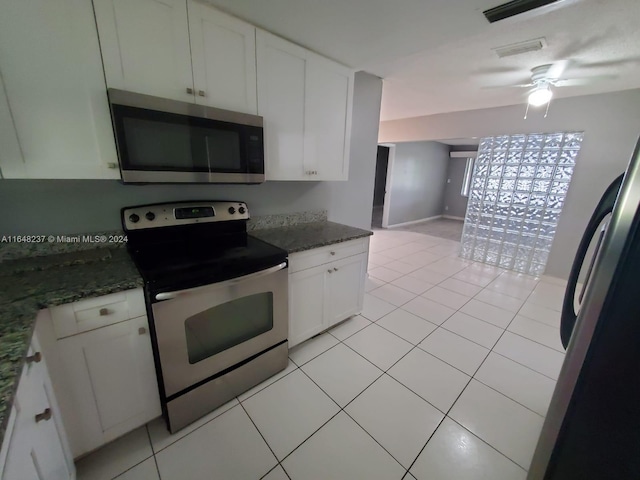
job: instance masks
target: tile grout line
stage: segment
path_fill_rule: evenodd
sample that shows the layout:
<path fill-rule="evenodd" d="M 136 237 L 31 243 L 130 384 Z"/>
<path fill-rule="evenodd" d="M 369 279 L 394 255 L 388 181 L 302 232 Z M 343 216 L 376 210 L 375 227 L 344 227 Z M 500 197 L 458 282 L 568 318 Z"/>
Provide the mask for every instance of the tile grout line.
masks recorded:
<path fill-rule="evenodd" d="M 145 428 L 147 433 L 147 435 L 151 448 L 152 454 L 156 468 L 159 480 L 162 480 L 161 474 L 159 468 L 158 462 L 156 456 L 156 454 L 151 437 L 150 430 L 149 432 L 148 424 L 145 424 Z"/>
<path fill-rule="evenodd" d="M 281 464 L 281 463 L 277 456 L 269 444 L 266 439 L 260 431 L 252 418 L 242 403 L 243 402 L 239 402 L 239 406 L 241 407 L 245 414 L 247 416 L 258 433 L 271 452 L 273 456 L 276 460 L 277 464 L 273 467 L 260 478 L 262 478 L 270 473 L 274 469 L 279 465 L 280 465 L 289 479 L 290 479 L 289 475 Z M 276 383 L 279 379 L 272 383 Z M 236 407 L 231 407 L 234 408 Z"/>

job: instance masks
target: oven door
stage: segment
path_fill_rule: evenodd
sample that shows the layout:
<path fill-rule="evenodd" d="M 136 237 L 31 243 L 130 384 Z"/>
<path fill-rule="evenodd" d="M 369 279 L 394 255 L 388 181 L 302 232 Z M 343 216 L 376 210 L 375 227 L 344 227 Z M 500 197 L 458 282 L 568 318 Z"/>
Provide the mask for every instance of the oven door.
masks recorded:
<path fill-rule="evenodd" d="M 288 329 L 288 281 L 287 262 L 277 266 L 241 277 L 210 285 L 180 291 L 156 293 L 152 300 L 152 310 L 165 393 L 167 398 L 186 389 L 273 347 L 287 339 Z"/>

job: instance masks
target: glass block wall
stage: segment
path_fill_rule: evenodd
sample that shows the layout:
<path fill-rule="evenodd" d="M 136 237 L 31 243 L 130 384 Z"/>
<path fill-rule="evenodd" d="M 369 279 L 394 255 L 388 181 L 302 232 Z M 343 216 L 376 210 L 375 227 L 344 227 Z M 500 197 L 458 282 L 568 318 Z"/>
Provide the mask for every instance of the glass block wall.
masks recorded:
<path fill-rule="evenodd" d="M 543 274 L 583 136 L 582 132 L 519 135 L 488 137 L 481 140 L 474 168 L 461 245 L 461 257 L 536 276 Z"/>

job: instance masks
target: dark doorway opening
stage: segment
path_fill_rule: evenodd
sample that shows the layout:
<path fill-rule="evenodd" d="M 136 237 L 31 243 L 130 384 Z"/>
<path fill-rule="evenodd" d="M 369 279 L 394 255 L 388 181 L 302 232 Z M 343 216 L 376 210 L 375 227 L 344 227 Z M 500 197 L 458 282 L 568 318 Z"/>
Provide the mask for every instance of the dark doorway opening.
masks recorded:
<path fill-rule="evenodd" d="M 378 228 L 382 228 L 382 224 L 384 204 L 386 189 L 386 182 L 390 147 L 378 146 L 377 154 L 373 203 L 372 216 L 372 227 Z"/>

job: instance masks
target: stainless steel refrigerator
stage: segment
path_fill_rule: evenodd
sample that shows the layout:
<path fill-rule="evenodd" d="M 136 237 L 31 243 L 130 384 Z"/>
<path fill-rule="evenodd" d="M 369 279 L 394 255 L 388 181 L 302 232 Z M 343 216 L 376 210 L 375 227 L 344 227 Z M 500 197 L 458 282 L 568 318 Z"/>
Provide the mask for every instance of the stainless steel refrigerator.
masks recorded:
<path fill-rule="evenodd" d="M 528 474 L 528 480 L 606 480 L 640 479 L 640 140 L 626 171 L 615 180 L 602 197 L 586 229 L 573 264 L 564 301 L 561 326 L 561 337 L 566 350 L 566 355 Z M 584 287 L 579 287 L 578 278 L 584 282 Z"/>

